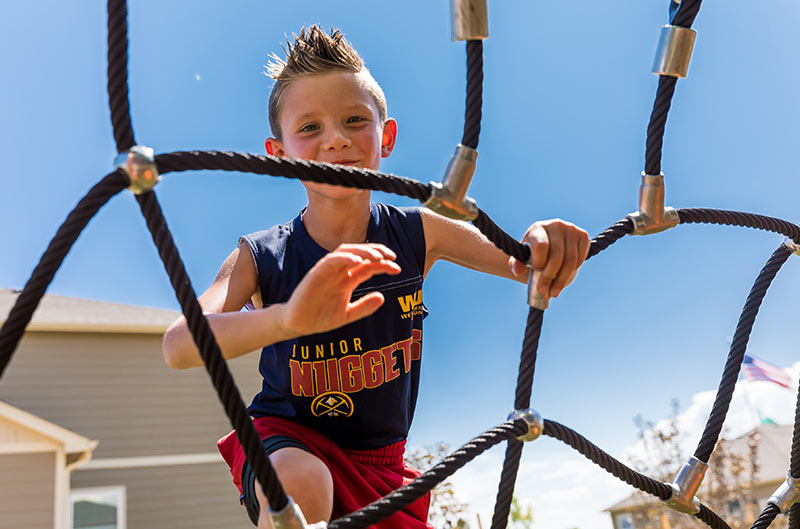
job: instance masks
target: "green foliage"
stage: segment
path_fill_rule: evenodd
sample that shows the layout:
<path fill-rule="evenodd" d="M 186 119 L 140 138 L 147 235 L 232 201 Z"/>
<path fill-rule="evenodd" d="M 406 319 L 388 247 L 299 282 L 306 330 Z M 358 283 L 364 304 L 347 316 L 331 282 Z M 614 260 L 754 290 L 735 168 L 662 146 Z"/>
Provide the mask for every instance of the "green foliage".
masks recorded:
<path fill-rule="evenodd" d="M 530 529 L 533 525 L 534 519 L 531 505 L 527 503 L 525 504 L 521 504 L 515 495 L 512 500 L 508 527 L 511 529 Z"/>

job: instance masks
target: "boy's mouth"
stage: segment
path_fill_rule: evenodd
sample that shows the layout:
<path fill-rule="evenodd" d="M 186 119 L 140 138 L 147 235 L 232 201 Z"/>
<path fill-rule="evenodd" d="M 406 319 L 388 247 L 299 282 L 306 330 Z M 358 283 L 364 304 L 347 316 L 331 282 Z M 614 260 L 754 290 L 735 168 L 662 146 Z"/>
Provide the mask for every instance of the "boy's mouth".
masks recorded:
<path fill-rule="evenodd" d="M 345 165 L 354 165 L 359 162 L 356 160 L 337 160 L 330 163 L 336 164 Z"/>

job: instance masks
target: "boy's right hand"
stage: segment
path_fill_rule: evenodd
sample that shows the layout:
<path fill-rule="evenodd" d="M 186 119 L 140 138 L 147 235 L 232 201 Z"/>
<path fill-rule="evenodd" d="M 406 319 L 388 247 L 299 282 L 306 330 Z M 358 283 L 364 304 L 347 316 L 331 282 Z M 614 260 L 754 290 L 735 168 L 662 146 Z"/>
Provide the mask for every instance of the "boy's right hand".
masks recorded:
<path fill-rule="evenodd" d="M 294 337 L 324 332 L 340 327 L 374 313 L 384 303 L 384 296 L 379 292 L 372 292 L 351 303 L 351 296 L 357 286 L 376 274 L 398 274 L 401 270 L 400 266 L 395 262 L 396 256 L 392 250 L 382 244 L 343 244 L 318 261 L 300 282 L 287 303 L 283 305 L 282 318 L 282 327 L 287 334 Z"/>

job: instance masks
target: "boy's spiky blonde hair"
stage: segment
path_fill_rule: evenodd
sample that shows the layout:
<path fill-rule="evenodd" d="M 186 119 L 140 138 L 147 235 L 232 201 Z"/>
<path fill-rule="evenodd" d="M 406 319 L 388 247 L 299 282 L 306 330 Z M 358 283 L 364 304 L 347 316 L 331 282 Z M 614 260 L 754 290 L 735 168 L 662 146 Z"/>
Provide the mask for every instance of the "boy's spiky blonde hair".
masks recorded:
<path fill-rule="evenodd" d="M 292 35 L 292 39 L 287 41 L 284 47 L 285 60 L 272 53 L 266 74 L 275 80 L 268 102 L 269 123 L 273 134 L 278 140 L 282 140 L 282 133 L 279 120 L 283 95 L 292 81 L 304 76 L 341 71 L 356 73 L 376 103 L 380 122 L 384 124 L 388 115 L 386 99 L 381 88 L 366 68 L 362 59 L 340 31 L 332 28 L 328 34 L 317 24 L 301 28 L 300 33 Z"/>

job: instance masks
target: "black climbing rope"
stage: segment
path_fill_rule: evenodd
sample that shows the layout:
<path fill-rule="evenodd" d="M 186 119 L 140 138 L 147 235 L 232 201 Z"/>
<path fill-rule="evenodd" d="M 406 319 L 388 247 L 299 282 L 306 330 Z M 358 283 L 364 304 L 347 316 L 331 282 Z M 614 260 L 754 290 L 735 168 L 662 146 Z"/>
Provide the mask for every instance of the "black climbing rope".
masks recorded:
<path fill-rule="evenodd" d="M 67 254 L 84 228 L 99 210 L 104 205 L 115 195 L 128 186 L 128 180 L 122 171 L 116 170 L 106 176 L 92 188 L 78 203 L 58 229 L 14 304 L 6 320 L 0 328 L 0 377 L 1 379 L 20 340 L 41 299 Z"/>
<path fill-rule="evenodd" d="M 766 292 L 777 273 L 793 251 L 782 244 L 772 255 L 760 272 L 747 298 L 734 334 L 729 353 L 712 410 L 701 438 L 693 456 L 707 464 L 719 436 L 730 404 L 754 322 Z"/>
<path fill-rule="evenodd" d="M 466 52 L 467 76 L 464 131 L 461 143 L 473 149 L 477 149 L 481 127 L 482 105 L 483 61 L 483 41 L 478 39 L 466 41 Z"/>
<path fill-rule="evenodd" d="M 288 499 L 262 447 L 260 437 L 254 427 L 213 334 L 199 304 L 154 192 L 149 192 L 136 196 L 139 205 L 170 280 L 204 364 L 240 442 L 247 458 L 264 490 L 272 510 L 276 512 L 282 510 L 288 503 Z"/>

